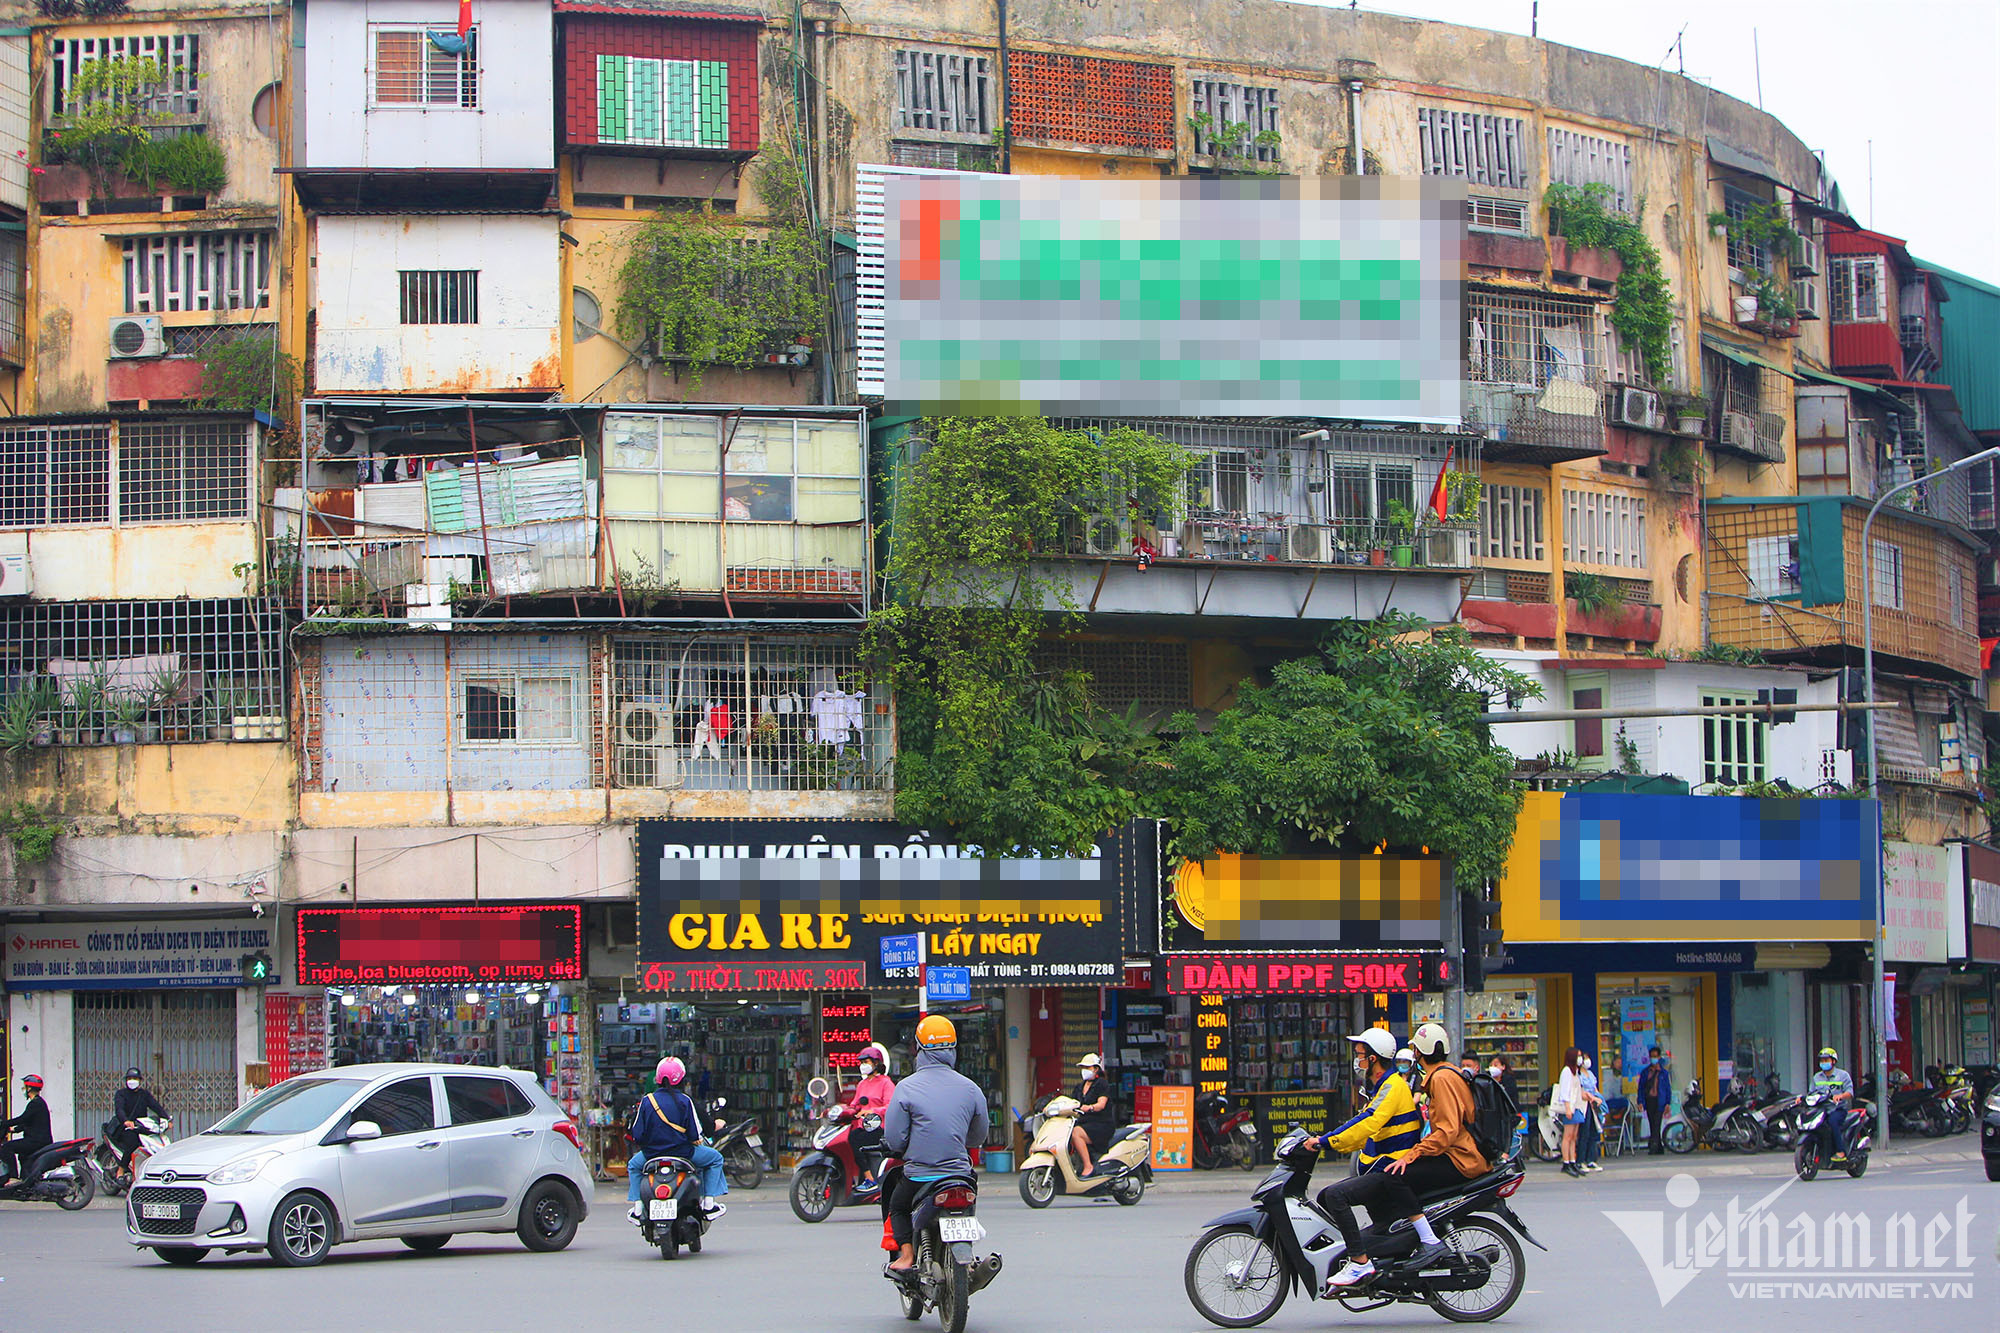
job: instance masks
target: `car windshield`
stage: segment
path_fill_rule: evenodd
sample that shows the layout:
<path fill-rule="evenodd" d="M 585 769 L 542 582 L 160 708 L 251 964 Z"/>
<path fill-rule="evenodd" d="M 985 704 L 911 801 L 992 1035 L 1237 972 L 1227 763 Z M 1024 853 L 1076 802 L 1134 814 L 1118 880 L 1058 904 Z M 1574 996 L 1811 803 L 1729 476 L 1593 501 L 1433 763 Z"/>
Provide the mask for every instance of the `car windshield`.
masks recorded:
<path fill-rule="evenodd" d="M 205 1132 L 214 1135 L 284 1135 L 304 1132 L 326 1122 L 363 1084 L 353 1079 L 295 1078 L 261 1094 Z"/>

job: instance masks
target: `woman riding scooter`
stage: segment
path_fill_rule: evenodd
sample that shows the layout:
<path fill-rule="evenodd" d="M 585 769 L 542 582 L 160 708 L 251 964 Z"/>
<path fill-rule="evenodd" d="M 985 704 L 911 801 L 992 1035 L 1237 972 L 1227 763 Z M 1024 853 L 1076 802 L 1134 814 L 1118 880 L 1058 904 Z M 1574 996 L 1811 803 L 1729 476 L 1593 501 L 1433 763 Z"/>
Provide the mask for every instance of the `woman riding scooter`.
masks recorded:
<path fill-rule="evenodd" d="M 1088 1054 L 1080 1061 L 1081 1081 L 1072 1095 L 1079 1104 L 1071 1145 L 1079 1161 L 1081 1176 L 1087 1177 L 1093 1173 L 1092 1154 L 1103 1154 L 1115 1127 L 1113 1114 L 1110 1108 L 1110 1084 L 1103 1078 L 1101 1059 L 1095 1054 Z"/>
<path fill-rule="evenodd" d="M 878 1044 L 871 1043 L 859 1052 L 857 1068 L 861 1078 L 848 1109 L 853 1119 L 848 1141 L 862 1172 L 857 1189 L 874 1188 L 882 1156 L 881 1148 L 882 1132 L 879 1122 L 870 1129 L 862 1117 L 880 1118 L 885 1112 L 893 1094 L 895 1085 L 887 1073 L 888 1059 L 886 1050 Z"/>

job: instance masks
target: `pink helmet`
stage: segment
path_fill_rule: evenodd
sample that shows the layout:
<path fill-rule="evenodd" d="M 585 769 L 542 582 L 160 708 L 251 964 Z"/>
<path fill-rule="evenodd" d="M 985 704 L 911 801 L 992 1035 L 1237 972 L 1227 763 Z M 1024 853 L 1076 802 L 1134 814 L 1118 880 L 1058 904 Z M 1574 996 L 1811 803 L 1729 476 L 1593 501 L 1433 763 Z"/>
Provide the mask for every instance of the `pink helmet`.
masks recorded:
<path fill-rule="evenodd" d="M 887 1054 L 883 1047 L 878 1044 L 871 1044 L 861 1049 L 858 1055 L 858 1059 L 871 1060 L 879 1066 L 886 1067 L 888 1060 Z"/>
<path fill-rule="evenodd" d="M 686 1078 L 686 1067 L 678 1057 L 669 1056 L 660 1060 L 656 1068 L 656 1082 L 665 1085 L 678 1085 Z"/>

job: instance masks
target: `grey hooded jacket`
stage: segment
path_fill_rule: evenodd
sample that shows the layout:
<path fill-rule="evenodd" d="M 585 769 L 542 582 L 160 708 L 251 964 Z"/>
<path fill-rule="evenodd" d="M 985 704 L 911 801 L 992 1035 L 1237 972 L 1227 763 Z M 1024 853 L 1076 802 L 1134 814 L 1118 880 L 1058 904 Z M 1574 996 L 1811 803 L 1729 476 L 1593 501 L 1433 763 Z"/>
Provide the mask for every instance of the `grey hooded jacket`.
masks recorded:
<path fill-rule="evenodd" d="M 971 1173 L 970 1148 L 983 1142 L 990 1128 L 986 1100 L 978 1086 L 955 1070 L 956 1048 L 918 1051 L 912 1072 L 898 1084 L 885 1115 L 882 1144 L 889 1154 L 903 1159 L 906 1174 L 913 1178 L 932 1178 L 955 1173 Z"/>

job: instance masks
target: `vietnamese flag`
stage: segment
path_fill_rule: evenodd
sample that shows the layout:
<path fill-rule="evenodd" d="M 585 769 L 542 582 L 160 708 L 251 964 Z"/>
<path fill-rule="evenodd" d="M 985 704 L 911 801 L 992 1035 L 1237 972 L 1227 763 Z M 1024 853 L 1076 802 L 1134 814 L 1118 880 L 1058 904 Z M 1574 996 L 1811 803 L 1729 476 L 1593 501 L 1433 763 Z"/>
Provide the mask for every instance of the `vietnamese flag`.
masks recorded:
<path fill-rule="evenodd" d="M 1446 480 L 1455 446 L 1448 447 L 1447 453 L 1438 473 L 1430 496 L 1428 506 L 1440 522 L 1446 521 L 1448 509 Z"/>
<path fill-rule="evenodd" d="M 458 36 L 462 39 L 467 38 L 472 24 L 471 11 L 471 0 L 459 0 L 457 30 Z"/>

